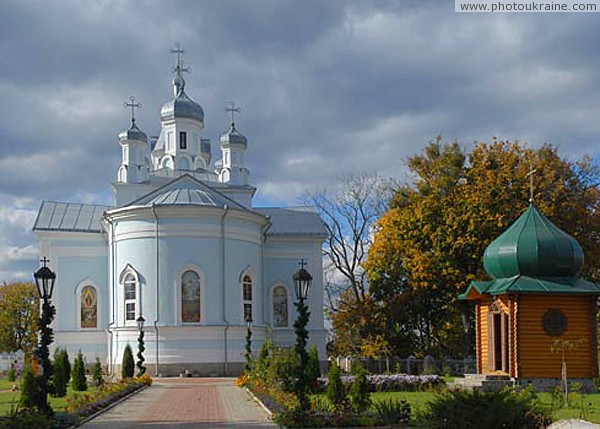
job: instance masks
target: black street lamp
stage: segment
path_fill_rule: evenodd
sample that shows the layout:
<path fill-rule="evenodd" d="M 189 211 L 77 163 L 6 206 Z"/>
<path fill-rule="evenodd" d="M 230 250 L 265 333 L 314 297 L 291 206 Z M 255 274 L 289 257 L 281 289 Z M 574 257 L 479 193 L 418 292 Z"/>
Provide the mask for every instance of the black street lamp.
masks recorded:
<path fill-rule="evenodd" d="M 41 397 L 38 406 L 39 410 L 44 413 L 51 413 L 52 411 L 47 400 L 48 384 L 52 371 L 52 367 L 49 355 L 49 346 L 53 341 L 53 331 L 50 325 L 55 315 L 55 307 L 51 305 L 51 300 L 56 278 L 56 274 L 45 265 L 50 261 L 44 256 L 42 260 L 43 266 L 33 274 L 42 304 L 42 312 L 39 320 L 40 332 L 39 344 L 35 354 L 38 359 L 40 365 L 41 373 L 38 377 L 39 386 L 41 391 Z"/>
<path fill-rule="evenodd" d="M 245 357 L 246 363 L 245 367 L 246 371 L 251 371 L 252 356 L 252 352 L 251 348 L 252 344 L 251 340 L 252 336 L 252 331 L 251 329 L 253 320 L 251 314 L 247 314 L 245 319 L 247 327 L 246 339 L 246 343 L 245 350 L 246 350 Z"/>
<path fill-rule="evenodd" d="M 143 354 L 145 350 L 144 335 L 144 325 L 145 321 L 144 317 L 140 314 L 136 321 L 138 328 L 139 332 L 138 339 L 138 350 L 137 357 L 138 359 L 136 363 L 138 370 L 137 376 L 139 377 L 143 375 L 146 371 L 146 367 L 144 365 L 145 359 Z"/>
<path fill-rule="evenodd" d="M 306 326 L 309 320 L 310 313 L 307 306 L 304 302 L 307 298 L 309 293 L 312 280 L 312 276 L 308 271 L 304 269 L 306 262 L 302 260 L 298 263 L 301 267 L 293 276 L 294 288 L 297 300 L 295 304 L 298 313 L 298 317 L 294 324 L 296 339 L 295 351 L 299 357 L 299 365 L 297 369 L 295 391 L 298 397 L 300 404 L 300 408 L 302 413 L 309 409 L 309 403 L 307 394 L 308 382 L 306 372 L 306 368 L 308 360 L 308 354 L 306 350 L 306 346 L 308 338 L 308 333 Z"/>

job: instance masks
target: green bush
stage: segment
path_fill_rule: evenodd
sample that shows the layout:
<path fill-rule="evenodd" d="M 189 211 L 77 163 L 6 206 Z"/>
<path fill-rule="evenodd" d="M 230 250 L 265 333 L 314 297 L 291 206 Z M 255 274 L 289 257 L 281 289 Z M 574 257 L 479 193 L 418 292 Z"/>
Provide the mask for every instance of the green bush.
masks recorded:
<path fill-rule="evenodd" d="M 360 362 L 356 362 L 352 368 L 352 372 L 355 377 L 355 381 L 352 385 L 349 392 L 350 402 L 353 408 L 357 413 L 361 413 L 367 410 L 371 403 L 369 388 L 366 371 Z"/>
<path fill-rule="evenodd" d="M 35 376 L 31 367 L 27 366 L 22 376 L 21 389 L 20 402 L 19 400 L 20 406 L 28 410 L 30 410 L 37 406 L 40 402 L 41 398 L 41 393 L 37 377 Z"/>
<path fill-rule="evenodd" d="M 336 411 L 343 409 L 346 405 L 346 392 L 341 380 L 341 371 L 339 367 L 334 363 L 330 369 L 329 374 L 329 381 L 325 393 L 326 396 Z"/>
<path fill-rule="evenodd" d="M 71 369 L 67 352 L 65 349 L 57 348 L 54 354 L 54 368 L 52 384 L 53 388 L 53 396 L 58 397 L 62 397 L 66 396 L 68 383 L 71 375 L 70 373 Z"/>
<path fill-rule="evenodd" d="M 307 379 L 309 382 L 309 390 L 314 393 L 317 389 L 318 385 L 317 380 L 321 375 L 320 367 L 319 358 L 317 347 L 313 345 L 309 348 L 307 365 L 305 370 Z"/>
<path fill-rule="evenodd" d="M 91 369 L 91 373 L 95 386 L 99 387 L 103 384 L 103 380 L 102 367 L 100 362 L 98 358 L 96 358 L 96 360 L 94 364 Z"/>
<path fill-rule="evenodd" d="M 14 367 L 11 363 L 11 365 L 7 375 L 8 379 L 9 382 L 13 382 L 16 381 L 16 372 Z"/>
<path fill-rule="evenodd" d="M 0 428 L 21 429 L 50 429 L 52 426 L 51 422 L 48 416 L 42 413 L 37 412 L 33 412 L 29 410 L 25 410 L 21 411 L 14 411 L 4 416 L 0 416 Z"/>
<path fill-rule="evenodd" d="M 124 351 L 122 362 L 122 370 L 121 372 L 122 378 L 132 378 L 134 374 L 134 362 L 132 350 L 129 344 L 127 344 Z"/>
<path fill-rule="evenodd" d="M 384 425 L 395 425 L 401 423 L 407 423 L 410 421 L 411 413 L 411 408 L 409 403 L 405 400 L 395 400 L 389 399 L 378 402 L 374 404 L 375 409 L 379 418 Z M 448 429 L 454 426 L 447 426 Z M 463 426 L 455 426 L 459 428 Z"/>
<path fill-rule="evenodd" d="M 544 428 L 551 423 L 550 409 L 542 405 L 532 389 L 513 391 L 508 388 L 497 392 L 459 391 L 450 391 L 437 395 L 435 399 L 429 403 L 422 419 L 427 422 L 429 428 L 436 429 L 459 427 L 464 429 L 473 428 L 487 428 L 491 429 L 500 428 L 523 429 Z"/>
<path fill-rule="evenodd" d="M 83 359 L 80 349 L 74 362 L 72 373 L 71 386 L 75 391 L 87 391 L 87 383 L 85 373 L 85 369 Z"/>

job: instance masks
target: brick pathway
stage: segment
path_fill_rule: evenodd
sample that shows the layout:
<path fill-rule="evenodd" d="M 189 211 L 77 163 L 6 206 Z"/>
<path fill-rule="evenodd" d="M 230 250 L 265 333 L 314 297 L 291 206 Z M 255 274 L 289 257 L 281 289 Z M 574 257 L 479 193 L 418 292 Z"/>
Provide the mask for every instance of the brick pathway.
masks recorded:
<path fill-rule="evenodd" d="M 186 379 L 155 379 L 153 385 L 82 426 L 83 429 L 131 429 L 138 428 L 157 429 L 176 428 L 181 429 L 204 428 L 245 428 L 258 429 L 277 428 L 278 426 L 271 421 L 264 410 L 243 390 L 235 386 L 235 379 L 223 378 L 188 378 Z"/>

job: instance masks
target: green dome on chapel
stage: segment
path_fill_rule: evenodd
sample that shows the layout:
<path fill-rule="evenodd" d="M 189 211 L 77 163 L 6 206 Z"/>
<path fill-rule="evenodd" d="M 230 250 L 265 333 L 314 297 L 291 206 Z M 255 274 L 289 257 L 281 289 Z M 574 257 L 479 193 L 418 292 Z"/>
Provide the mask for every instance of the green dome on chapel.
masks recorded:
<path fill-rule="evenodd" d="M 556 226 L 542 214 L 538 210 L 534 204 L 530 204 L 528 209 L 502 234 L 491 243 L 485 250 L 483 261 L 486 272 L 493 278 L 507 278 L 519 275 L 533 277 L 573 277 L 579 272 L 583 264 L 584 258 L 582 248 L 576 240 Z"/>

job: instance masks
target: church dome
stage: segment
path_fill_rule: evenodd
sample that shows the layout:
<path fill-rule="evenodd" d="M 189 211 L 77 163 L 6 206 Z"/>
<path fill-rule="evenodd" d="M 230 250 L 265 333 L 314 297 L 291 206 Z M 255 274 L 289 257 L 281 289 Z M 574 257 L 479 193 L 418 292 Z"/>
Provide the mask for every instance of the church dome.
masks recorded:
<path fill-rule="evenodd" d="M 538 210 L 532 203 L 525 212 L 502 234 L 487 247 L 484 254 L 484 268 L 489 275 L 494 278 L 506 278 L 521 275 L 532 277 L 571 277 L 576 275 L 583 265 L 584 257 L 582 249 L 577 241 L 556 226 L 542 214 Z"/>
<path fill-rule="evenodd" d="M 123 131 L 118 135 L 119 141 L 134 140 L 142 141 L 147 142 L 147 135 L 137 127 L 133 119 L 131 125 L 129 129 Z"/>
<path fill-rule="evenodd" d="M 194 119 L 202 123 L 204 119 L 204 113 L 203 108 L 189 97 L 187 95 L 182 87 L 174 99 L 164 104 L 161 110 L 161 120 L 168 120 L 178 118 L 185 118 Z"/>
<path fill-rule="evenodd" d="M 236 129 L 234 123 L 232 123 L 229 130 L 222 134 L 220 138 L 221 144 L 236 144 L 243 145 L 245 148 L 247 145 L 247 138 Z"/>

